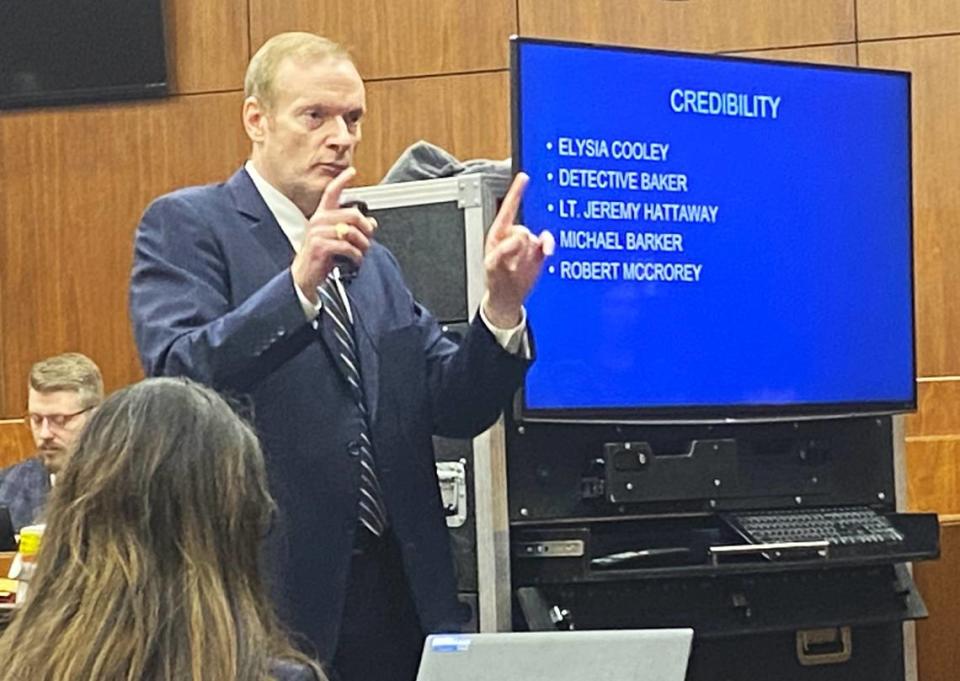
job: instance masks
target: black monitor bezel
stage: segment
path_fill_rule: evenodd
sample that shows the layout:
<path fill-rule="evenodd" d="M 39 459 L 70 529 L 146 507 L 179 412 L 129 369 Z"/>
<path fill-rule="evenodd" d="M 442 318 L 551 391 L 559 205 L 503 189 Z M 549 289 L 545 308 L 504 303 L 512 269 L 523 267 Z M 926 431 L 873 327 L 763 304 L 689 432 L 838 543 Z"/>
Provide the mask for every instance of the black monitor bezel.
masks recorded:
<path fill-rule="evenodd" d="M 510 88 L 512 164 L 514 174 L 524 169 L 520 133 L 521 127 L 520 96 L 521 74 L 519 53 L 523 45 L 531 44 L 625 52 L 714 61 L 744 62 L 779 66 L 784 68 L 799 67 L 838 71 L 892 75 L 904 78 L 907 92 L 907 128 L 910 132 L 907 142 L 909 201 L 909 271 L 913 380 L 910 400 L 824 402 L 702 405 L 608 408 L 531 408 L 526 405 L 525 385 L 518 391 L 513 410 L 516 421 L 570 423 L 716 423 L 854 417 L 911 412 L 917 409 L 917 380 L 916 285 L 914 253 L 913 147 L 912 124 L 912 73 L 903 70 L 779 60 L 719 54 L 685 52 L 641 47 L 514 36 L 510 36 Z M 517 220 L 523 222 L 521 205 Z"/>

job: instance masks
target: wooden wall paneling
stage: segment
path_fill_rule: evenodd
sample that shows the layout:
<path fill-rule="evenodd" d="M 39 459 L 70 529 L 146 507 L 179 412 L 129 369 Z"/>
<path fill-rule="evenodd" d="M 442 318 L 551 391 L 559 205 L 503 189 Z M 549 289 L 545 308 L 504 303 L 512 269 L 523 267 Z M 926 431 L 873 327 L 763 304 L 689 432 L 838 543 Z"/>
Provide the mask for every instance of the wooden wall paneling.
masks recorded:
<path fill-rule="evenodd" d="M 101 365 L 108 389 L 118 387 L 140 377 L 126 310 L 127 287 L 132 253 L 132 233 L 150 199 L 177 187 L 223 179 L 239 166 L 249 151 L 240 122 L 240 92 L 174 98 L 157 102 L 19 112 L 0 117 L 0 184 L 6 197 L 0 220 L 0 251 L 3 255 L 0 285 L 6 303 L 0 323 L 0 373 L 8 377 L 0 395 L 0 416 L 21 416 L 26 397 L 24 377 L 31 363 L 45 356 L 69 350 L 85 352 Z"/>
<path fill-rule="evenodd" d="M 501 69 L 508 65 L 507 37 L 517 32 L 515 0 L 371 0 L 250 0 L 252 51 L 256 50 L 269 37 L 282 31 L 303 30 L 319 33 L 347 46 L 354 55 L 361 73 L 366 79 L 388 78 Z"/>
<path fill-rule="evenodd" d="M 960 156 L 960 115 L 960 36 L 868 43 L 859 45 L 860 65 L 904 69 L 912 72 L 913 107 L 914 257 L 916 285 L 918 376 L 947 376 L 960 374 L 960 306 L 957 302 L 960 291 Z"/>
<path fill-rule="evenodd" d="M 242 0 L 167 0 L 166 30 L 168 49 L 168 66 L 172 80 L 173 92 L 180 94 L 242 89 L 244 72 L 249 55 L 247 2 Z"/>
<path fill-rule="evenodd" d="M 0 468 L 12 465 L 29 457 L 34 453 L 35 449 L 31 433 L 21 419 L 14 420 L 0 420 Z M 25 402 L 21 409 L 21 413 L 26 410 Z M 23 380 L 26 381 L 26 375 Z"/>
<path fill-rule="evenodd" d="M 960 438 L 960 377 L 947 377 L 921 378 L 918 382 L 918 411 L 906 417 L 906 432 L 908 436 L 946 436 Z"/>
<path fill-rule="evenodd" d="M 7 229 L 5 220 L 0 217 L 0 395 L 8 394 L 8 389 L 12 391 L 13 382 L 16 380 L 14 375 L 5 371 L 2 361 L 5 336 L 14 332 L 13 328 L 4 326 L 3 321 L 7 318 L 6 309 L 9 304 L 10 296 L 3 284 L 4 280 L 4 273 L 10 265 L 10 255 L 4 239 L 4 233 Z M 0 184 L 0 216 L 5 216 L 10 212 L 8 205 L 9 193 Z M 7 157 L 0 146 L 0 181 L 9 174 Z M 3 408 L 3 400 L 0 396 L 0 418 L 1 420 L 6 412 Z M 9 162 L 17 161 L 11 158 Z M 2 121 L 2 114 L 0 114 L 0 121 Z"/>
<path fill-rule="evenodd" d="M 957 644 L 960 627 L 960 581 L 956 578 L 960 569 L 960 517 L 941 517 L 941 558 L 937 561 L 927 561 L 914 564 L 914 578 L 929 610 L 929 619 L 917 621 L 916 628 L 917 665 L 918 677 L 921 681 L 955 681 L 960 664 L 960 648 Z"/>
<path fill-rule="evenodd" d="M 367 83 L 368 112 L 363 130 L 364 138 L 358 150 L 357 165 L 360 174 L 354 185 L 376 184 L 408 145 L 422 139 L 442 147 L 461 160 L 476 158 L 501 159 L 510 156 L 509 101 L 509 73 L 500 72 L 377 82 Z"/>
<path fill-rule="evenodd" d="M 956 0 L 857 0 L 856 6 L 858 39 L 863 40 L 916 36 L 960 32 L 960 6 Z"/>
<path fill-rule="evenodd" d="M 855 66 L 857 65 L 857 53 L 855 44 L 844 44 L 809 47 L 733 52 L 728 54 L 739 56 L 753 57 L 763 59 Z"/>
<path fill-rule="evenodd" d="M 930 436 L 928 437 L 908 437 L 906 443 L 907 493 L 908 506 L 910 510 L 948 514 L 960 514 L 960 438 Z"/>
<path fill-rule="evenodd" d="M 726 51 L 850 42 L 854 40 L 854 0 L 714 0 L 710 2 L 666 2 L 659 0 L 518 0 L 520 35 L 701 51 Z"/>

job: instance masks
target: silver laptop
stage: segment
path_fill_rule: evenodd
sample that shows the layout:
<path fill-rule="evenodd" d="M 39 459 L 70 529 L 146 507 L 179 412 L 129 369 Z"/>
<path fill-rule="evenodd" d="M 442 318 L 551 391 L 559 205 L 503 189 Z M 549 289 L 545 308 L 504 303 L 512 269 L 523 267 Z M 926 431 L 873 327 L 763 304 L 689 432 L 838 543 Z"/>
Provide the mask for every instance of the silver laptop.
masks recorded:
<path fill-rule="evenodd" d="M 647 629 L 558 632 L 532 632 L 438 635 L 427 636 L 416 681 L 684 681 L 693 635 L 693 629 Z"/>

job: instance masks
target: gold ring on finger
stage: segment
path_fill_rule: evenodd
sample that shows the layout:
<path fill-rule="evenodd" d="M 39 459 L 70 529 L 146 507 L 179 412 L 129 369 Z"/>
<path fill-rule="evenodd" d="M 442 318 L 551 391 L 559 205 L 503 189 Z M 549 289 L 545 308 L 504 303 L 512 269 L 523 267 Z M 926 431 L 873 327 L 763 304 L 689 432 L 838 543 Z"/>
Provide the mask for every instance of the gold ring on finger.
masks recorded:
<path fill-rule="evenodd" d="M 336 235 L 337 240 L 343 240 L 350 229 L 349 224 L 341 222 L 336 224 L 334 228 Z"/>

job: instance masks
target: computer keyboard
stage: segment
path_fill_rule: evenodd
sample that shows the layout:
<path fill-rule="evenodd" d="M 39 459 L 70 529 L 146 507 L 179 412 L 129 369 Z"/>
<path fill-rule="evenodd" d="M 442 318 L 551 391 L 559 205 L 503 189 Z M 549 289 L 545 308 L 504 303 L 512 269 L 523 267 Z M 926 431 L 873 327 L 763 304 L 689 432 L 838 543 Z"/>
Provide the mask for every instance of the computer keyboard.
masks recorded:
<path fill-rule="evenodd" d="M 904 541 L 903 535 L 891 525 L 887 518 L 866 506 L 836 507 L 735 512 L 726 514 L 727 521 L 747 539 L 754 543 L 767 544 L 825 541 L 832 546 L 888 545 Z"/>

